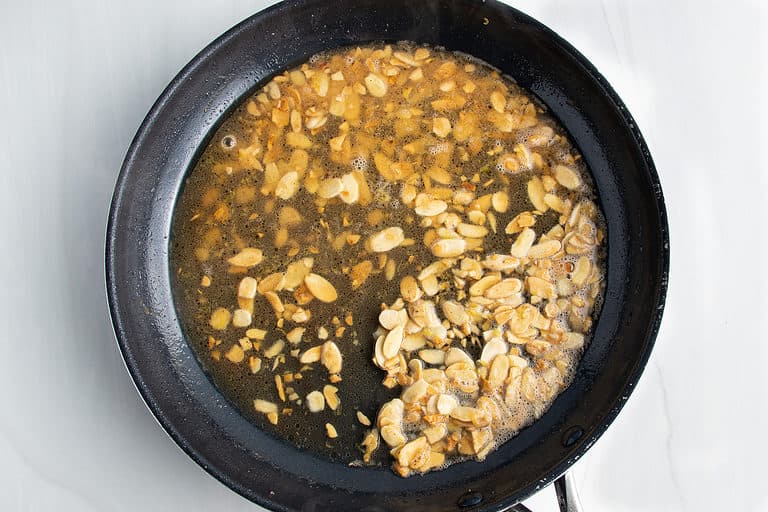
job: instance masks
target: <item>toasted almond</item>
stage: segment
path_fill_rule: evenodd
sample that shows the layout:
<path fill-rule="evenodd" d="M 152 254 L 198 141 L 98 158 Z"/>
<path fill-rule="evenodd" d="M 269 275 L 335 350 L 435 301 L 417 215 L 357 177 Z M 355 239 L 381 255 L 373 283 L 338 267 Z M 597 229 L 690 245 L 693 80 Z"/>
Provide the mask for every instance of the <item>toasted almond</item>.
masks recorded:
<path fill-rule="evenodd" d="M 255 278 L 249 277 L 244 277 L 239 284 L 238 289 L 238 297 L 249 299 L 253 299 L 255 297 L 257 290 L 257 282 Z"/>
<path fill-rule="evenodd" d="M 351 280 L 352 289 L 357 289 L 367 280 L 373 269 L 373 263 L 369 260 L 365 260 L 355 265 L 350 269 L 349 276 Z"/>
<path fill-rule="evenodd" d="M 211 315 L 209 322 L 209 324 L 213 329 L 218 330 L 225 330 L 228 326 L 231 318 L 231 314 L 228 309 L 222 308 L 216 308 Z"/>
<path fill-rule="evenodd" d="M 343 190 L 338 194 L 344 203 L 351 204 L 357 202 L 360 196 L 358 182 L 354 176 L 350 173 L 348 173 L 341 177 L 344 186 Z"/>
<path fill-rule="evenodd" d="M 449 119 L 445 117 L 437 117 L 433 119 L 433 133 L 439 137 L 443 138 L 447 137 L 450 133 L 452 127 Z"/>
<path fill-rule="evenodd" d="M 531 295 L 537 296 L 548 299 L 553 299 L 557 297 L 557 293 L 553 284 L 541 278 L 534 276 L 528 276 L 526 279 L 526 287 Z"/>
<path fill-rule="evenodd" d="M 248 364 L 251 373 L 254 374 L 258 373 L 260 370 L 262 365 L 262 361 L 260 358 L 253 356 L 249 356 Z"/>
<path fill-rule="evenodd" d="M 446 318 L 452 323 L 459 326 L 467 324 L 470 319 L 463 305 L 455 301 L 449 300 L 441 302 L 441 308 Z"/>
<path fill-rule="evenodd" d="M 481 238 L 485 237 L 488 233 L 488 229 L 483 226 L 474 224 L 460 223 L 457 227 L 457 232 L 461 235 L 465 237 L 472 238 Z"/>
<path fill-rule="evenodd" d="M 564 187 L 570 190 L 574 190 L 580 187 L 582 182 L 581 179 L 576 171 L 563 165 L 557 165 L 554 170 L 554 176 L 558 183 L 559 183 Z"/>
<path fill-rule="evenodd" d="M 240 328 L 247 327 L 251 324 L 252 320 L 251 314 L 249 311 L 242 309 L 236 309 L 232 316 L 232 326 Z"/>
<path fill-rule="evenodd" d="M 537 234 L 530 228 L 524 228 L 510 248 L 510 254 L 515 257 L 520 258 L 525 258 L 534 242 Z"/>
<path fill-rule="evenodd" d="M 386 80 L 379 75 L 371 73 L 366 76 L 364 80 L 365 86 L 367 90 L 372 96 L 377 97 L 382 97 L 387 94 L 388 86 Z"/>
<path fill-rule="evenodd" d="M 522 288 L 522 282 L 516 278 L 508 278 L 500 281 L 489 288 L 485 291 L 484 296 L 491 299 L 499 299 L 509 297 L 516 293 L 520 292 Z"/>
<path fill-rule="evenodd" d="M 285 284 L 285 274 L 277 272 L 279 273 L 273 273 L 268 275 L 259 282 L 257 286 L 257 291 L 262 295 L 268 292 L 273 292 L 280 291 L 284 288 Z"/>
<path fill-rule="evenodd" d="M 405 239 L 403 230 L 399 227 L 389 227 L 373 235 L 369 238 L 368 243 L 370 250 L 374 252 L 380 253 L 389 251 L 399 246 Z"/>
<path fill-rule="evenodd" d="M 588 257 L 582 255 L 576 262 L 571 278 L 573 284 L 579 287 L 583 286 L 588 278 L 591 271 L 591 263 Z"/>
<path fill-rule="evenodd" d="M 416 206 L 414 210 L 417 215 L 424 217 L 430 217 L 438 215 L 447 209 L 447 203 L 439 199 L 432 198 L 428 195 L 423 193 L 416 196 Z"/>
<path fill-rule="evenodd" d="M 490 101 L 493 109 L 502 114 L 505 110 L 506 104 L 506 100 L 504 96 L 501 92 L 497 91 L 493 91 L 490 96 Z"/>
<path fill-rule="evenodd" d="M 425 349 L 419 351 L 419 356 L 424 362 L 429 364 L 438 366 L 444 364 L 445 358 L 445 352 L 441 350 L 437 349 Z"/>
<path fill-rule="evenodd" d="M 402 344 L 404 336 L 403 327 L 400 325 L 391 330 L 384 338 L 381 350 L 383 355 L 386 359 L 390 359 L 396 356 Z"/>
<path fill-rule="evenodd" d="M 331 410 L 336 411 L 340 405 L 340 401 L 338 397 L 338 388 L 332 385 L 328 384 L 323 387 L 323 394 L 326 403 Z"/>
<path fill-rule="evenodd" d="M 259 264 L 263 258 L 263 254 L 261 250 L 257 248 L 247 247 L 243 249 L 236 255 L 227 260 L 230 265 L 246 268 L 250 268 Z"/>
<path fill-rule="evenodd" d="M 311 392 L 307 395 L 305 400 L 308 410 L 313 413 L 317 413 L 323 411 L 325 407 L 325 399 L 323 395 L 320 391 L 315 390 Z"/>
<path fill-rule="evenodd" d="M 422 293 L 416 280 L 413 276 L 408 275 L 403 278 L 400 283 L 400 292 L 403 299 L 407 302 L 412 302 L 419 299 Z"/>
<path fill-rule="evenodd" d="M 474 368 L 475 364 L 471 357 L 463 350 L 460 348 L 452 347 L 447 350 L 445 360 L 445 366 L 451 366 L 457 363 L 462 363 L 469 366 Z"/>
<path fill-rule="evenodd" d="M 299 188 L 299 174 L 295 171 L 290 171 L 282 176 L 278 182 L 275 189 L 275 195 L 283 200 L 287 200 L 295 195 Z"/>
<path fill-rule="evenodd" d="M 384 309 L 379 315 L 378 319 L 381 326 L 388 330 L 391 330 L 398 326 L 404 326 L 408 319 L 407 311 L 403 309 L 399 310 L 389 309 Z"/>
<path fill-rule="evenodd" d="M 337 438 L 338 434 L 336 428 L 330 423 L 325 423 L 326 434 L 328 438 L 333 439 Z"/>
<path fill-rule="evenodd" d="M 325 199 L 329 199 L 337 196 L 344 191 L 345 187 L 344 181 L 339 178 L 329 178 L 321 181 L 317 191 L 318 196 Z"/>
<path fill-rule="evenodd" d="M 465 252 L 467 248 L 467 244 L 466 240 L 459 238 L 451 238 L 449 239 L 439 239 L 431 244 L 430 249 L 433 255 L 442 258 L 450 258 L 459 256 Z"/>
<path fill-rule="evenodd" d="M 365 414 L 360 411 L 357 411 L 356 414 L 358 420 L 362 425 L 367 426 L 371 426 L 371 421 Z"/>
<path fill-rule="evenodd" d="M 322 346 L 315 346 L 305 351 L 299 358 L 299 362 L 303 364 L 309 364 L 314 363 L 320 361 L 322 352 Z"/>
<path fill-rule="evenodd" d="M 561 242 L 557 240 L 548 240 L 532 246 L 527 253 L 527 257 L 533 259 L 540 259 L 549 257 L 554 255 L 561 250 Z"/>
<path fill-rule="evenodd" d="M 337 291 L 331 283 L 320 275 L 312 273 L 310 273 L 304 278 L 304 283 L 312 294 L 319 300 L 322 302 L 329 303 L 334 302 L 338 297 Z"/>
<path fill-rule="evenodd" d="M 251 339 L 262 340 L 266 337 L 267 331 L 262 329 L 252 328 L 245 331 L 246 336 Z"/>
<path fill-rule="evenodd" d="M 273 344 L 266 350 L 264 352 L 264 357 L 270 359 L 275 357 L 280 354 L 283 350 L 285 344 L 283 340 L 278 340 Z"/>
<path fill-rule="evenodd" d="M 293 344 L 297 344 L 301 342 L 303 336 L 307 328 L 301 327 L 296 327 L 290 331 L 286 335 L 286 340 Z"/>
<path fill-rule="evenodd" d="M 235 344 L 226 352 L 225 357 L 230 361 L 234 363 L 239 363 L 243 361 L 244 357 L 244 351 L 239 345 Z"/>
<path fill-rule="evenodd" d="M 337 374 L 341 372 L 342 366 L 342 354 L 338 347 L 334 341 L 328 340 L 322 346 L 320 357 L 321 362 L 331 374 Z"/>
<path fill-rule="evenodd" d="M 499 213 L 504 213 L 508 210 L 509 206 L 509 197 L 506 191 L 496 191 L 492 196 L 492 205 L 494 210 Z"/>
<path fill-rule="evenodd" d="M 480 296 L 484 295 L 487 290 L 491 287 L 497 283 L 501 281 L 501 276 L 497 274 L 489 274 L 485 276 L 479 280 L 470 287 L 469 292 L 471 296 Z"/>
<path fill-rule="evenodd" d="M 254 403 L 254 407 L 256 411 L 262 413 L 266 414 L 271 413 L 278 413 L 278 406 L 276 403 L 260 399 L 255 399 L 253 403 Z"/>
<path fill-rule="evenodd" d="M 304 281 L 305 277 L 310 273 L 311 268 L 302 260 L 289 264 L 284 275 L 284 280 L 283 285 L 286 290 L 294 290 L 300 286 Z"/>
<path fill-rule="evenodd" d="M 541 212 L 546 212 L 549 208 L 544 201 L 545 191 L 541 179 L 537 176 L 536 176 L 530 180 L 527 185 L 528 196 L 535 209 Z"/>

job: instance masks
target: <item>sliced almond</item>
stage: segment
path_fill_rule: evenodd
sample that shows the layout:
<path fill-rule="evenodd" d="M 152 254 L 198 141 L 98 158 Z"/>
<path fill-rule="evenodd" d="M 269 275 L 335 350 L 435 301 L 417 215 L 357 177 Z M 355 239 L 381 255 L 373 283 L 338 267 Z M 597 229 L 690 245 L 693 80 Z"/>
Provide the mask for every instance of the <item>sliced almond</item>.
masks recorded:
<path fill-rule="evenodd" d="M 263 259 L 263 254 L 261 250 L 257 248 L 247 247 L 243 249 L 236 255 L 227 260 L 230 265 L 246 268 L 250 268 L 259 264 Z"/>
<path fill-rule="evenodd" d="M 364 80 L 365 86 L 369 94 L 375 97 L 382 97 L 386 94 L 388 90 L 388 86 L 386 80 L 379 75 L 371 73 L 366 76 Z"/>
<path fill-rule="evenodd" d="M 304 278 L 304 283 L 312 294 L 319 300 L 322 302 L 329 303 L 336 301 L 338 297 L 336 289 L 330 282 L 318 274 L 310 273 Z"/>
<path fill-rule="evenodd" d="M 317 346 L 309 349 L 304 352 L 299 358 L 299 362 L 303 364 L 309 364 L 314 363 L 320 361 L 322 352 L 322 346 Z"/>
<path fill-rule="evenodd" d="M 445 352 L 441 350 L 437 349 L 425 349 L 419 351 L 419 357 L 425 362 L 429 364 L 438 366 L 444 364 L 445 358 Z"/>
<path fill-rule="evenodd" d="M 328 340 L 322 345 L 320 357 L 321 362 L 331 374 L 337 374 L 341 372 L 342 366 L 342 354 L 338 347 L 334 341 Z"/>
<path fill-rule="evenodd" d="M 341 178 L 330 178 L 320 182 L 317 192 L 319 197 L 326 199 L 329 199 L 337 196 L 344 191 L 345 185 Z"/>
<path fill-rule="evenodd" d="M 409 276 L 404 276 L 400 283 L 400 292 L 403 299 L 407 302 L 412 302 L 419 299 L 422 293 L 417 282 L 415 278 L 409 275 Z"/>
<path fill-rule="evenodd" d="M 522 287 L 522 283 L 519 279 L 513 278 L 506 278 L 495 284 L 486 290 L 484 296 L 491 299 L 499 299 L 509 297 L 521 291 Z"/>
<path fill-rule="evenodd" d="M 275 195 L 283 200 L 287 200 L 294 196 L 298 190 L 300 185 L 298 173 L 295 171 L 290 171 L 282 176 L 278 182 L 275 189 Z"/>
<path fill-rule="evenodd" d="M 249 311 L 242 309 L 236 309 L 232 316 L 232 325 L 235 327 L 241 328 L 250 326 L 252 319 L 251 314 Z"/>
<path fill-rule="evenodd" d="M 331 410 L 336 411 L 340 405 L 340 401 L 338 397 L 338 388 L 332 385 L 328 384 L 323 387 L 323 394 L 326 403 Z"/>
<path fill-rule="evenodd" d="M 533 259 L 539 259 L 551 257 L 561 250 L 561 242 L 557 240 L 548 240 L 532 246 L 527 253 L 527 257 Z"/>
<path fill-rule="evenodd" d="M 359 288 L 367 280 L 373 269 L 373 263 L 369 260 L 365 260 L 351 267 L 349 274 L 351 281 L 352 288 L 355 289 Z"/>
<path fill-rule="evenodd" d="M 576 262 L 571 278 L 573 284 L 578 287 L 582 287 L 585 283 L 591 272 L 591 268 L 592 266 L 589 258 L 585 256 L 581 256 Z"/>
<path fill-rule="evenodd" d="M 439 239 L 431 244 L 430 249 L 433 255 L 442 258 L 450 258 L 462 255 L 467 250 L 467 244 L 466 240 L 459 238 L 452 238 L 448 239 Z"/>
<path fill-rule="evenodd" d="M 382 354 L 386 359 L 390 359 L 396 356 L 402 344 L 404 336 L 403 326 L 397 326 L 388 333 L 385 337 L 382 346 Z"/>
<path fill-rule="evenodd" d="M 283 350 L 285 344 L 283 340 L 278 340 L 273 344 L 266 350 L 264 352 L 264 356 L 269 359 L 273 358 L 280 354 Z"/>
<path fill-rule="evenodd" d="M 465 237 L 472 238 L 481 238 L 485 237 L 488 233 L 488 229 L 483 226 L 474 224 L 460 223 L 457 227 L 457 232 L 461 235 Z"/>
<path fill-rule="evenodd" d="M 388 330 L 391 330 L 398 326 L 404 326 L 408 319 L 407 311 L 403 309 L 399 310 L 389 309 L 384 309 L 379 315 L 378 319 L 381 326 Z"/>
<path fill-rule="evenodd" d="M 492 205 L 494 210 L 499 213 L 504 213 L 508 210 L 509 206 L 509 197 L 506 191 L 497 191 L 492 196 Z"/>
<path fill-rule="evenodd" d="M 231 318 L 231 314 L 228 309 L 222 308 L 216 308 L 211 315 L 209 322 L 209 324 L 213 329 L 220 330 L 225 330 L 229 324 Z"/>
<path fill-rule="evenodd" d="M 360 411 L 357 411 L 356 414 L 358 420 L 362 425 L 367 426 L 371 426 L 371 421 L 365 414 Z"/>
<path fill-rule="evenodd" d="M 368 243 L 370 250 L 374 252 L 380 253 L 389 251 L 399 246 L 405 239 L 403 230 L 399 227 L 389 227 L 373 235 L 369 238 Z"/>
<path fill-rule="evenodd" d="M 414 210 L 417 215 L 424 217 L 430 217 L 438 215 L 447 209 L 447 202 L 433 198 L 426 194 L 417 194 L 416 201 L 416 206 Z"/>
<path fill-rule="evenodd" d="M 360 196 L 358 182 L 354 176 L 351 173 L 343 175 L 341 179 L 344 186 L 343 190 L 338 194 L 344 203 L 351 204 L 357 202 Z"/>
<path fill-rule="evenodd" d="M 510 254 L 515 257 L 520 258 L 524 258 L 526 257 L 536 238 L 536 234 L 531 228 L 524 228 L 510 248 Z"/>
<path fill-rule="evenodd" d="M 278 406 L 276 403 L 260 399 L 255 399 L 253 403 L 254 403 L 254 407 L 256 411 L 262 413 L 266 414 L 271 413 L 278 413 Z"/>
<path fill-rule="evenodd" d="M 273 273 L 268 275 L 264 278 L 258 283 L 257 290 L 260 294 L 264 294 L 268 292 L 273 292 L 280 291 L 284 288 L 285 284 L 285 274 L 277 272 L 279 273 Z"/>
<path fill-rule="evenodd" d="M 447 137 L 450 133 L 452 127 L 449 119 L 445 117 L 437 117 L 433 119 L 433 133 L 439 137 L 443 138 Z"/>
<path fill-rule="evenodd" d="M 225 356 L 228 360 L 234 363 L 241 363 L 244 359 L 244 351 L 240 346 L 236 344 L 231 347 L 226 353 Z"/>
<path fill-rule="evenodd" d="M 528 196 L 535 209 L 541 212 L 546 212 L 549 208 L 544 201 L 544 197 L 546 193 L 540 177 L 536 176 L 529 181 L 527 185 Z"/>
<path fill-rule="evenodd" d="M 462 326 L 468 323 L 470 319 L 463 305 L 455 301 L 450 300 L 441 302 L 441 308 L 446 318 L 452 323 L 459 326 Z"/>
<path fill-rule="evenodd" d="M 570 190 L 578 189 L 581 185 L 582 181 L 578 173 L 574 170 L 563 165 L 557 165 L 554 170 L 554 176 L 558 183 L 559 183 L 564 187 Z"/>
<path fill-rule="evenodd" d="M 249 277 L 244 277 L 240 282 L 238 288 L 238 297 L 249 299 L 253 299 L 257 292 L 257 282 L 255 278 Z"/>
<path fill-rule="evenodd" d="M 471 367 L 475 367 L 475 364 L 471 357 L 463 350 L 461 348 L 453 347 L 446 352 L 445 361 L 445 366 L 451 366 L 457 363 L 462 363 Z"/>
<path fill-rule="evenodd" d="M 317 413 L 323 411 L 325 407 L 325 399 L 323 395 L 320 391 L 315 390 L 309 393 L 306 397 L 306 404 L 309 411 L 313 413 Z"/>
<path fill-rule="evenodd" d="M 307 328 L 301 327 L 297 327 L 286 333 L 286 340 L 293 344 L 297 344 L 301 342 L 303 336 Z"/>

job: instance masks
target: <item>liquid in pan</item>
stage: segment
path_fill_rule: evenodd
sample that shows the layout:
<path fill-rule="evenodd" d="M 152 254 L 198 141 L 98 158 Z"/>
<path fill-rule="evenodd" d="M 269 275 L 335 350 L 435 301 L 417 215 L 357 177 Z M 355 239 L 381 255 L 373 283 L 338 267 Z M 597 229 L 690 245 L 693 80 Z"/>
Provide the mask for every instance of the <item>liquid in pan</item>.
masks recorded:
<path fill-rule="evenodd" d="M 391 464 L 401 476 L 433 470 L 467 459 L 483 460 L 491 451 L 541 416 L 572 379 L 603 296 L 605 229 L 589 172 L 562 128 L 533 97 L 490 66 L 468 56 L 404 43 L 340 49 L 312 57 L 307 63 L 273 78 L 223 122 L 187 179 L 174 214 L 171 249 L 175 303 L 186 334 L 199 359 L 222 393 L 256 424 L 299 447 L 348 464 Z"/>

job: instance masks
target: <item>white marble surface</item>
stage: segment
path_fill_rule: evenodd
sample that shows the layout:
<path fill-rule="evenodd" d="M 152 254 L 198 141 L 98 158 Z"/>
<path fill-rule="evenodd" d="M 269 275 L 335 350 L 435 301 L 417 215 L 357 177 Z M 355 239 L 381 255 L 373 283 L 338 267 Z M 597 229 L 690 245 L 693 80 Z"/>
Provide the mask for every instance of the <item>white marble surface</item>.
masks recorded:
<path fill-rule="evenodd" d="M 98 2 L 94 0 L 50 2 L 1 0 L 0 5 L 0 259 L 4 354 L 0 361 L 0 511 L 244 511 L 257 509 L 205 474 L 170 441 L 145 408 L 124 369 L 112 337 L 102 285 L 103 239 L 108 203 L 122 157 L 140 121 L 167 82 L 202 47 L 220 33 L 267 3 L 263 1 Z M 589 57 L 622 95 L 644 132 L 659 168 L 670 216 L 672 257 L 669 299 L 657 347 L 636 392 L 610 430 L 574 468 L 587 511 L 768 511 L 765 473 L 768 389 L 765 319 L 768 282 L 764 269 L 768 160 L 765 155 L 768 77 L 768 9 L 764 1 L 642 0 L 520 0 L 515 5 L 552 27 Z M 547 489 L 527 502 L 536 512 L 556 510 L 552 491 Z"/>

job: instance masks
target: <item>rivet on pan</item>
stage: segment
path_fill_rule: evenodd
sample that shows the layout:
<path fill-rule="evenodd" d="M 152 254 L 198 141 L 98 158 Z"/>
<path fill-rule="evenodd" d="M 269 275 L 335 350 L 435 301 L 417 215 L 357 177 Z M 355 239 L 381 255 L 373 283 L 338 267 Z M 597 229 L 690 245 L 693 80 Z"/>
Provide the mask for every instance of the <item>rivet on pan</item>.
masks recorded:
<path fill-rule="evenodd" d="M 564 447 L 569 447 L 573 446 L 576 442 L 580 440 L 585 433 L 583 428 L 579 426 L 573 426 L 564 433 L 562 437 L 562 443 Z"/>
<path fill-rule="evenodd" d="M 480 504 L 483 500 L 483 496 L 478 492 L 469 491 L 458 499 L 457 504 L 460 508 L 467 508 L 476 506 Z"/>

